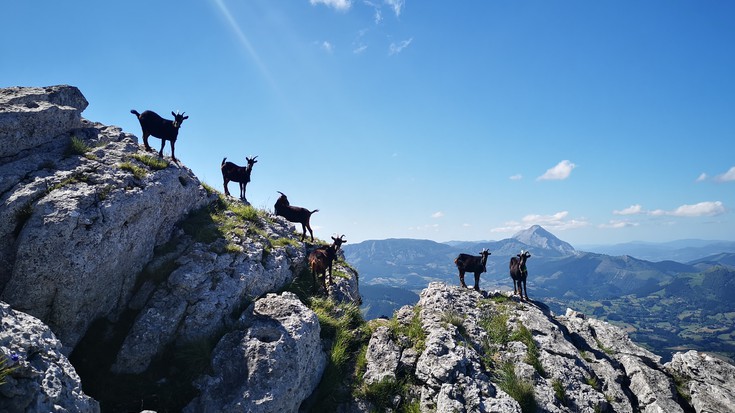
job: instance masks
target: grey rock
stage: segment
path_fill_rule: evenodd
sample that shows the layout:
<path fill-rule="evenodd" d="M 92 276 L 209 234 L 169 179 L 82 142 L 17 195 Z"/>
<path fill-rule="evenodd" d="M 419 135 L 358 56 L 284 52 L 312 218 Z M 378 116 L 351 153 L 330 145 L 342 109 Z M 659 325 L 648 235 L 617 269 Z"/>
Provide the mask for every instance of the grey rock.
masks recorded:
<path fill-rule="evenodd" d="M 64 344 L 64 352 L 68 355 L 93 320 L 102 317 L 115 318 L 123 311 L 136 283 L 136 276 L 153 255 L 154 247 L 168 241 L 176 222 L 207 201 L 206 193 L 189 169 L 172 164 L 164 169 L 155 171 L 131 158 L 139 149 L 136 138 L 116 128 L 79 120 L 87 101 L 75 87 L 50 88 L 14 88 L 0 90 L 0 97 L 6 97 L 2 112 L 0 141 L 3 148 L 17 147 L 16 137 L 33 137 L 33 143 L 17 149 L 3 149 L 4 163 L 0 164 L 0 201 L 4 206 L 0 213 L 0 296 L 15 308 L 37 317 L 48 325 Z M 86 156 L 65 154 L 71 136 L 76 136 L 89 146 Z M 147 172 L 140 179 L 119 166 L 124 162 L 130 162 Z M 14 117 L 26 117 L 34 121 L 13 121 Z M 49 105 L 55 109 L 38 113 L 39 109 Z"/>
<path fill-rule="evenodd" d="M 61 353 L 62 345 L 48 327 L 35 317 L 14 310 L 6 303 L 0 301 L 0 359 L 6 361 L 5 365 L 13 369 L 10 375 L 6 377 L 6 383 L 0 386 L 0 412 L 54 412 L 67 411 L 72 412 L 95 413 L 100 411 L 99 403 L 83 393 L 79 377 L 65 356 Z"/>
<path fill-rule="evenodd" d="M 401 354 L 400 347 L 391 339 L 389 329 L 385 325 L 377 328 L 370 338 L 366 354 L 367 365 L 365 374 L 363 378 L 366 384 L 370 384 L 379 382 L 386 378 L 396 379 L 396 371 L 399 365 Z"/>
<path fill-rule="evenodd" d="M 685 353 L 675 353 L 670 362 L 665 365 L 666 369 L 681 382 L 684 392 L 690 397 L 692 406 L 696 412 L 735 412 L 735 366 L 727 363 L 710 355 L 692 350 Z"/>
<path fill-rule="evenodd" d="M 212 364 L 216 375 L 203 377 L 196 384 L 202 394 L 186 407 L 185 412 L 250 412 L 254 413 L 269 412 L 297 412 L 300 405 L 312 392 L 318 384 L 326 363 L 326 356 L 322 348 L 319 323 L 316 314 L 303 305 L 296 296 L 290 293 L 284 293 L 280 295 L 270 294 L 254 303 L 241 319 L 241 328 L 224 336 L 215 349 Z"/>

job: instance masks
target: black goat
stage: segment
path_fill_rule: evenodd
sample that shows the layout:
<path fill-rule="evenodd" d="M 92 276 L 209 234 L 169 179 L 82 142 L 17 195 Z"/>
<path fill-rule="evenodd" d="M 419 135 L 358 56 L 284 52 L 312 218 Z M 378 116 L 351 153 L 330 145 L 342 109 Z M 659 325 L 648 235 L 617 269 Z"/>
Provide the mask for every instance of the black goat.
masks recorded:
<path fill-rule="evenodd" d="M 317 289 L 318 280 L 318 276 L 322 274 L 323 284 L 326 291 L 328 285 L 332 285 L 332 270 L 333 262 L 342 244 L 348 242 L 344 239 L 344 235 L 341 235 L 340 238 L 331 237 L 333 241 L 332 245 L 319 247 L 310 253 L 309 258 L 309 265 L 314 278 L 314 289 Z M 327 279 L 327 269 L 329 274 Z"/>
<path fill-rule="evenodd" d="M 230 196 L 228 188 L 228 183 L 231 181 L 239 183 L 240 193 L 240 198 L 245 202 L 247 202 L 245 195 L 247 183 L 250 182 L 251 173 L 254 165 L 257 162 L 256 157 L 250 158 L 246 157 L 247 165 L 246 167 L 242 167 L 230 162 L 226 162 L 226 156 L 221 163 L 221 170 L 224 182 L 225 195 Z"/>
<path fill-rule="evenodd" d="M 159 153 L 159 157 L 163 157 L 163 151 L 166 141 L 170 141 L 172 150 L 172 160 L 177 163 L 179 162 L 175 157 L 175 144 L 181 123 L 189 117 L 183 114 L 171 112 L 174 117 L 173 121 L 165 119 L 154 112 L 147 110 L 140 114 L 135 110 L 129 111 L 135 115 L 138 119 L 142 129 L 144 146 L 147 151 L 153 150 L 148 143 L 148 137 L 151 136 L 161 139 L 162 143 Z"/>
<path fill-rule="evenodd" d="M 526 283 L 528 273 L 526 265 L 526 261 L 532 255 L 527 251 L 521 250 L 521 253 L 516 255 L 515 257 L 511 257 L 509 265 L 510 273 L 514 286 L 514 294 L 518 294 L 522 301 L 524 298 L 524 294 L 527 301 L 528 299 Z"/>
<path fill-rule="evenodd" d="M 286 195 L 279 191 L 277 192 L 282 195 L 277 200 L 274 206 L 274 208 L 276 215 L 281 216 L 291 222 L 301 223 L 303 232 L 301 240 L 303 243 L 305 236 L 307 228 L 310 233 L 312 242 L 314 241 L 313 232 L 309 222 L 312 214 L 319 211 L 318 209 L 311 211 L 303 207 L 291 206 Z"/>
<path fill-rule="evenodd" d="M 480 256 L 475 256 L 467 254 L 461 253 L 454 261 L 459 271 L 459 275 L 461 286 L 467 288 L 464 280 L 464 276 L 466 272 L 474 273 L 475 281 L 474 289 L 480 292 L 479 283 L 481 273 L 487 272 L 486 265 L 488 256 L 492 254 L 488 249 L 484 249 L 480 252 Z"/>

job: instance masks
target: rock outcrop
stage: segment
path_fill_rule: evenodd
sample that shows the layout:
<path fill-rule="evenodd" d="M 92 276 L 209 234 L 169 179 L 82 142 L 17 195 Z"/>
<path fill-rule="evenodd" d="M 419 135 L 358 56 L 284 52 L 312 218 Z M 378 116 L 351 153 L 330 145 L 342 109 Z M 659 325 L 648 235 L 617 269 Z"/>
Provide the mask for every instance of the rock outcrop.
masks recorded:
<path fill-rule="evenodd" d="M 387 379 L 402 379 L 414 383 L 410 392 L 420 395 L 421 411 L 450 412 L 515 412 L 526 411 L 563 412 L 720 412 L 735 411 L 735 396 L 732 390 L 735 379 L 735 367 L 720 360 L 692 352 L 678 354 L 665 366 L 661 364 L 660 357 L 634 344 L 622 329 L 570 310 L 563 316 L 553 316 L 543 304 L 536 302 L 520 302 L 498 293 L 488 295 L 433 282 L 422 294 L 417 307 L 421 325 L 426 334 L 425 347 L 414 364 L 416 350 L 405 336 L 392 334 L 384 326 L 375 331 L 368 346 L 365 384 Z M 414 309 L 406 306 L 397 313 L 397 322 L 408 326 Z M 677 392 L 677 384 L 686 388 L 689 398 Z M 525 393 L 516 392 L 525 385 L 530 390 Z"/>
<path fill-rule="evenodd" d="M 123 310 L 133 291 L 137 275 L 153 255 L 154 248 L 168 240 L 176 222 L 207 201 L 207 194 L 191 171 L 172 163 L 160 169 L 151 169 L 133 156 L 146 156 L 137 145 L 137 138 L 116 128 L 82 120 L 80 115 L 87 103 L 77 88 L 63 86 L 43 89 L 27 88 L 3 89 L 0 95 L 0 193 L 0 297 L 16 309 L 37 317 L 50 326 L 64 345 L 64 352 L 68 354 L 85 332 L 92 321 L 101 317 L 115 317 Z M 71 151 L 73 137 L 78 146 Z"/>
<path fill-rule="evenodd" d="M 80 379 L 75 370 L 61 351 L 62 345 L 46 325 L 36 318 L 14 310 L 7 304 L 0 301 L 0 368 L 12 369 L 12 373 L 5 378 L 5 383 L 0 385 L 0 412 L 58 412 L 62 411 L 86 413 L 95 413 L 100 411 L 99 404 L 83 393 Z"/>
<path fill-rule="evenodd" d="M 201 379 L 196 383 L 202 394 L 184 409 L 188 413 L 204 412 L 231 412 L 266 413 L 297 412 L 301 404 L 314 390 L 318 384 L 326 363 L 326 356 L 322 348 L 319 323 L 316 314 L 308 308 L 292 293 L 284 293 L 280 295 L 270 294 L 254 303 L 243 315 L 239 322 L 240 328 L 226 335 L 215 348 L 212 363 L 215 374 Z"/>

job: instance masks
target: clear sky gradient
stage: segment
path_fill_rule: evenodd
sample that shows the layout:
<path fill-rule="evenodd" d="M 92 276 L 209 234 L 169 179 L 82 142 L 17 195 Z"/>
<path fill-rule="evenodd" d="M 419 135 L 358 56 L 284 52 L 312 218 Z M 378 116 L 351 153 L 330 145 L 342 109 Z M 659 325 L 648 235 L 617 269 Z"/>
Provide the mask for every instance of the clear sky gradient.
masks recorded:
<path fill-rule="evenodd" d="M 572 245 L 691 238 L 735 240 L 735 1 L 522 1 L 316 0 L 44 1 L 25 0 L 0 3 L 0 86 L 43 86 L 65 83 L 79 87 L 91 104 L 82 116 L 140 135 L 140 127 L 129 109 L 153 110 L 171 119 L 170 111 L 182 110 L 191 117 L 181 126 L 176 156 L 201 179 L 222 192 L 221 158 L 245 165 L 245 157 L 258 155 L 247 197 L 254 206 L 271 210 L 280 190 L 295 204 L 320 211 L 311 220 L 320 239 L 343 233 L 350 242 L 398 237 L 449 240 L 498 240 L 537 223 Z"/>

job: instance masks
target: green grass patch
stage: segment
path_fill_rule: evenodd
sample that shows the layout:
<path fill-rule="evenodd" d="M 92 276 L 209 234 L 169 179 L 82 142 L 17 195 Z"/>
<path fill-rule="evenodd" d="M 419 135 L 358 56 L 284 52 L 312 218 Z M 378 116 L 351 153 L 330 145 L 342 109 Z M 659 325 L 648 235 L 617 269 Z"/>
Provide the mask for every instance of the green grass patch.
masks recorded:
<path fill-rule="evenodd" d="M 554 391 L 554 394 L 556 398 L 565 408 L 568 404 L 565 388 L 560 379 L 554 379 L 552 382 L 552 387 Z"/>
<path fill-rule="evenodd" d="M 596 337 L 595 336 L 595 341 L 599 349 L 603 351 L 605 353 L 609 355 L 614 355 L 615 353 L 615 351 L 614 350 L 607 347 Z"/>
<path fill-rule="evenodd" d="M 447 311 L 442 314 L 440 319 L 442 323 L 449 325 L 454 325 L 457 329 L 458 333 L 463 337 L 467 335 L 467 332 L 463 324 L 465 317 L 461 314 L 455 311 Z"/>
<path fill-rule="evenodd" d="M 11 366 L 9 361 L 5 355 L 0 355 L 0 387 L 6 382 L 6 378 L 18 367 L 16 366 Z"/>
<path fill-rule="evenodd" d="M 128 161 L 118 164 L 121 169 L 132 173 L 134 177 L 138 179 L 142 179 L 146 177 L 148 173 L 146 169 L 139 166 L 135 165 Z"/>
<path fill-rule="evenodd" d="M 161 170 L 166 168 L 169 166 L 169 162 L 162 158 L 156 157 L 149 155 L 134 154 L 132 157 L 150 168 L 154 170 Z"/>
<path fill-rule="evenodd" d="M 65 155 L 68 156 L 75 155 L 79 155 L 83 156 L 92 148 L 83 141 L 83 140 L 75 136 L 72 136 L 69 143 L 65 151 Z"/>
<path fill-rule="evenodd" d="M 490 343 L 498 345 L 505 345 L 511 341 L 511 330 L 508 325 L 509 316 L 507 311 L 504 308 L 503 310 L 493 311 L 488 311 L 484 312 L 479 321 L 479 326 L 485 330 Z"/>
<path fill-rule="evenodd" d="M 509 362 L 504 362 L 494 373 L 494 377 L 498 386 L 510 396 L 519 403 L 523 413 L 532 413 L 536 411 L 537 407 L 537 403 L 535 399 L 533 384 L 527 381 L 522 380 L 516 375 L 513 363 Z"/>
<path fill-rule="evenodd" d="M 417 304 L 413 309 L 413 315 L 410 321 L 407 325 L 399 322 L 395 315 L 389 322 L 388 326 L 392 336 L 395 338 L 402 336 L 407 336 L 413 348 L 419 353 L 424 352 L 426 345 L 426 334 L 421 324 L 420 313 L 421 309 Z"/>
<path fill-rule="evenodd" d="M 514 341 L 519 341 L 525 344 L 527 348 L 526 358 L 524 361 L 534 367 L 535 371 L 542 377 L 546 377 L 546 373 L 540 361 L 540 351 L 534 340 L 531 332 L 525 326 L 518 322 L 518 328 L 512 335 L 511 339 Z"/>

